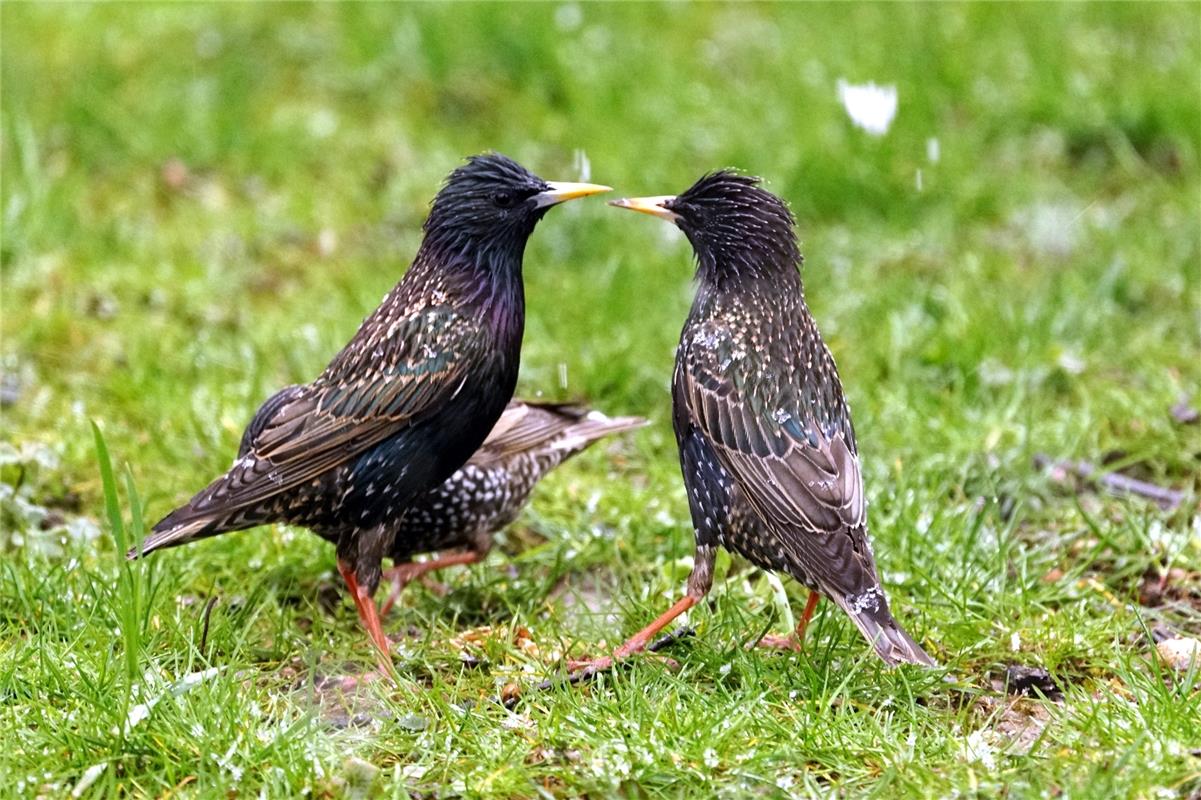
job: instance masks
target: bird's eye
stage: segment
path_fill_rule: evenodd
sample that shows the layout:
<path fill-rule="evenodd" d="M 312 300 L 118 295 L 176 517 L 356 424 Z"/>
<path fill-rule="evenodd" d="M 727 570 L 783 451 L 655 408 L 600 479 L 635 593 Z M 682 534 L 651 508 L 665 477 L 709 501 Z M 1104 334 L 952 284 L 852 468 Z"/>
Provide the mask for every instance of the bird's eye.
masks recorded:
<path fill-rule="evenodd" d="M 494 204 L 501 208 L 509 208 L 513 206 L 514 202 L 514 197 L 509 191 L 497 191 L 492 196 L 492 200 Z"/>

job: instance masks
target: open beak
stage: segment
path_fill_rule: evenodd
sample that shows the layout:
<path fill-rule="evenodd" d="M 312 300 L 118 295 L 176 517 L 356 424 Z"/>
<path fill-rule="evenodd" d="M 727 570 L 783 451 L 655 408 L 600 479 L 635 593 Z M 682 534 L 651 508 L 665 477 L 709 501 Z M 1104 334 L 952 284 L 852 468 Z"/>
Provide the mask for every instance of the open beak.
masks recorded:
<path fill-rule="evenodd" d="M 549 182 L 547 190 L 534 195 L 535 208 L 541 208 L 555 205 L 566 201 L 604 192 L 612 191 L 611 187 L 587 183 L 561 182 Z"/>
<path fill-rule="evenodd" d="M 610 205 L 652 215 L 673 222 L 679 219 L 679 215 L 665 206 L 676 197 L 664 194 L 664 196 L 655 196 L 631 198 L 626 198 L 610 201 Z"/>

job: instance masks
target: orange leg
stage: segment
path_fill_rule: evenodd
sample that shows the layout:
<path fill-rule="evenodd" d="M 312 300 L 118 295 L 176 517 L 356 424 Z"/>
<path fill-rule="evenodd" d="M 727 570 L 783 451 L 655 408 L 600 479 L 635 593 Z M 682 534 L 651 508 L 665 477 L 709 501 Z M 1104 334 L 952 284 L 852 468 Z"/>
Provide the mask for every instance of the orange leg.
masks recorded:
<path fill-rule="evenodd" d="M 423 562 L 409 562 L 396 565 L 384 572 L 384 576 L 393 581 L 393 589 L 380 609 L 380 615 L 386 615 L 408 583 L 430 572 L 452 566 L 476 563 L 483 558 L 483 553 L 471 550 L 465 552 L 442 556 Z"/>
<path fill-rule="evenodd" d="M 378 612 L 373 598 L 364 586 L 360 586 L 350 565 L 340 560 L 338 560 L 338 570 L 347 584 L 358 611 L 361 621 L 377 650 L 382 672 L 391 675 L 394 669 L 389 644 L 383 632 Z"/>
<path fill-rule="evenodd" d="M 821 598 L 819 593 L 811 590 L 801 617 L 796 630 L 796 637 L 798 646 L 803 645 L 804 638 L 809 623 Z"/>
<path fill-rule="evenodd" d="M 801 650 L 807 628 L 821 597 L 819 593 L 811 590 L 805 607 L 794 633 L 784 636 L 767 634 L 755 644 L 762 647 L 781 649 Z"/>
<path fill-rule="evenodd" d="M 695 605 L 698 598 L 686 594 L 665 612 L 621 645 L 612 655 L 584 662 L 572 662 L 572 681 L 574 682 L 611 668 L 614 663 L 646 648 L 652 638 L 677 617 Z"/>

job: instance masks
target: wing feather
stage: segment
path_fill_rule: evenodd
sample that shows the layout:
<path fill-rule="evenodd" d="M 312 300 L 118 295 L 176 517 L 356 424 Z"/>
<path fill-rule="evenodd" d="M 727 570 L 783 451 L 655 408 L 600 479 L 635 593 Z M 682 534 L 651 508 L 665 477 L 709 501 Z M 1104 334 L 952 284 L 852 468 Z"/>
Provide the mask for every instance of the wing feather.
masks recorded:
<path fill-rule="evenodd" d="M 290 388 L 268 399 L 246 433 L 239 457 L 226 476 L 193 504 L 196 512 L 256 504 L 318 477 L 418 422 L 459 393 L 471 369 L 482 354 L 482 338 L 478 334 L 478 323 L 444 306 L 407 316 L 376 337 L 352 342 L 313 384 Z"/>
<path fill-rule="evenodd" d="M 763 373 L 753 380 L 739 372 L 752 367 L 741 360 L 722 358 L 719 349 L 693 346 L 686 350 L 682 371 L 683 393 L 693 420 L 713 444 L 720 461 L 741 486 L 748 500 L 768 524 L 785 533 L 827 534 L 863 526 L 866 514 L 860 466 L 845 425 L 822 425 L 821 415 L 791 392 L 788 374 L 774 373 L 761 362 L 754 367 Z M 810 395 L 842 405 L 841 394 L 824 386 Z M 788 363 L 777 354 L 766 361 L 772 364 Z"/>

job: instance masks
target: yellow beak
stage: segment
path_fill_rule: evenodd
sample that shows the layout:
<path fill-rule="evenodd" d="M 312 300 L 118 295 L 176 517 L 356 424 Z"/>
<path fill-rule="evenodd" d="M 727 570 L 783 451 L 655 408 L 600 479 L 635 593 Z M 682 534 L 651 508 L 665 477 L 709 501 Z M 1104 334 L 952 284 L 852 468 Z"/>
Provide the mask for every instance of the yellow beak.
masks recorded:
<path fill-rule="evenodd" d="M 612 191 L 611 187 L 587 183 L 559 182 L 548 182 L 549 189 L 534 196 L 536 208 L 551 206 L 570 200 L 605 192 Z"/>
<path fill-rule="evenodd" d="M 633 198 L 626 198 L 610 201 L 610 205 L 644 213 L 659 217 L 669 221 L 676 221 L 680 216 L 665 206 L 676 197 L 675 196 L 665 195 Z"/>

